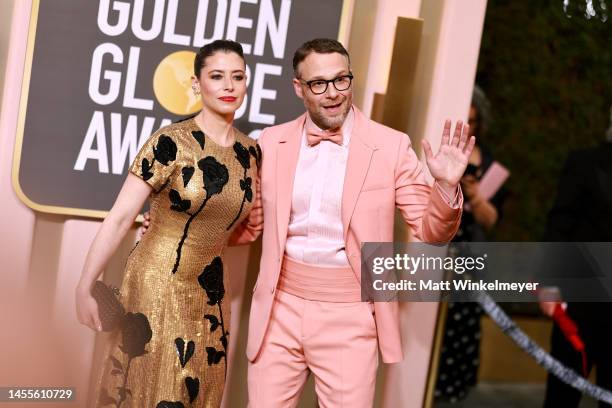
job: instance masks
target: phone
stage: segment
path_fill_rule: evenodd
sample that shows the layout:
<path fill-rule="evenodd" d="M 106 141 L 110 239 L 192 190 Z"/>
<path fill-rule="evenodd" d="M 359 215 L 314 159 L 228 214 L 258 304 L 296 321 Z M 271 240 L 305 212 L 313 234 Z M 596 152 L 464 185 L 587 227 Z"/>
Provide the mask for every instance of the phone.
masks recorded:
<path fill-rule="evenodd" d="M 479 191 L 482 196 L 487 200 L 491 198 L 498 191 L 508 178 L 510 174 L 507 168 L 506 168 L 498 162 L 494 161 L 481 178 L 479 184 Z"/>

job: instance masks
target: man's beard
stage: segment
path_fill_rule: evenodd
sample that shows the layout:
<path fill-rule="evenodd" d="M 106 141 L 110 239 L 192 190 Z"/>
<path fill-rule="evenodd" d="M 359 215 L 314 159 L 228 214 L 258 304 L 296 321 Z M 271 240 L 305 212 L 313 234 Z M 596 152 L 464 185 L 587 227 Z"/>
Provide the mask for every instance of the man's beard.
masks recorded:
<path fill-rule="evenodd" d="M 343 124 L 347 117 L 351 107 L 351 102 L 349 98 L 342 102 L 346 104 L 344 111 L 339 115 L 331 118 L 323 115 L 321 111 L 326 109 L 318 105 L 318 110 L 313 113 L 309 112 L 312 120 L 317 126 L 323 130 L 330 130 L 340 128 Z"/>

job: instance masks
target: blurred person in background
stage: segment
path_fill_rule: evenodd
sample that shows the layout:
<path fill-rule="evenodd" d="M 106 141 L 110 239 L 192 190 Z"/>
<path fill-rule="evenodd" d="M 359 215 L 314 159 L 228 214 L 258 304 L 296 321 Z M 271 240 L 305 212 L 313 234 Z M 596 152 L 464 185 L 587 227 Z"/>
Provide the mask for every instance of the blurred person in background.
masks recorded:
<path fill-rule="evenodd" d="M 606 140 L 597 146 L 572 152 L 567 159 L 560 177 L 557 196 L 548 217 L 544 241 L 551 242 L 612 242 L 612 107 L 610 113 L 610 124 L 606 134 Z M 585 345 L 588 376 L 594 365 L 597 369 L 596 384 L 608 390 L 612 390 L 612 302 L 563 302 L 563 288 L 559 289 L 561 298 L 555 301 L 540 301 L 540 308 L 546 316 L 552 317 L 557 307 L 563 307 L 567 315 L 577 326 L 579 335 Z M 578 407 L 581 397 L 581 392 L 559 380 L 556 376 L 548 374 L 544 407 Z M 551 355 L 578 373 L 583 373 L 583 355 L 573 347 L 562 332 L 559 326 L 555 323 L 551 338 Z M 610 405 L 599 401 L 599 407 L 610 407 Z M 579 271 L 587 276 L 591 271 Z"/>
<path fill-rule="evenodd" d="M 503 203 L 508 192 L 502 187 L 490 198 L 483 196 L 479 190 L 480 181 L 495 161 L 493 156 L 486 144 L 488 140 L 488 131 L 491 119 L 490 114 L 490 103 L 482 90 L 476 85 L 472 96 L 468 122 L 477 141 L 469 159 L 468 166 L 461 180 L 461 185 L 465 198 L 464 212 L 459 229 L 452 242 L 480 242 L 487 241 L 487 235 L 496 225 L 500 217 Z M 482 311 L 476 302 L 449 302 L 435 393 L 436 400 L 456 403 L 466 396 L 470 387 L 476 384 L 479 362 L 480 340 L 481 333 L 480 318 Z"/>

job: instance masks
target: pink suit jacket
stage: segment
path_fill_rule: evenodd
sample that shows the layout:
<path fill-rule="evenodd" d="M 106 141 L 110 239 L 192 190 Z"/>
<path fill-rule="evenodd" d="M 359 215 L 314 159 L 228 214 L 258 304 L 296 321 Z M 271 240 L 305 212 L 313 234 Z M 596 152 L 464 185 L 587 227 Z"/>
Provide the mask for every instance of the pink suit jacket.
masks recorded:
<path fill-rule="evenodd" d="M 397 206 L 416 239 L 427 242 L 441 243 L 450 241 L 459 227 L 463 198 L 459 193 L 458 207 L 454 209 L 449 206 L 437 187 L 431 188 L 425 181 L 421 164 L 411 146 L 407 135 L 369 120 L 355 107 L 355 119 L 350 144 L 341 207 L 346 253 L 357 279 L 361 281 L 361 269 L 360 249 L 363 242 L 393 242 L 394 213 Z M 252 362 L 257 358 L 266 332 L 276 292 L 284 252 L 290 214 L 294 179 L 306 113 L 295 120 L 263 130 L 258 141 L 263 153 L 260 177 L 261 199 L 265 224 L 259 275 L 253 291 L 247 346 L 247 356 Z M 374 306 L 380 351 L 385 364 L 401 361 L 403 357 L 399 324 L 399 311 L 397 302 L 376 302 Z M 239 244 L 257 239 L 262 226 L 252 226 L 246 222 L 233 234 L 232 243 Z"/>

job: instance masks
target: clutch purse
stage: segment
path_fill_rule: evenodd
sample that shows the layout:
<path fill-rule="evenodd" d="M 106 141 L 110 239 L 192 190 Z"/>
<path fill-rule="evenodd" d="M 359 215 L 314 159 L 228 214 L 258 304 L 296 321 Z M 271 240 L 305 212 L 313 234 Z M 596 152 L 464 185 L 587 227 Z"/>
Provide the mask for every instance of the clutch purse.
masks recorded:
<path fill-rule="evenodd" d="M 110 287 L 100 281 L 96 281 L 91 292 L 98 305 L 99 316 L 103 331 L 112 331 L 116 328 L 119 327 L 125 315 L 125 309 L 118 299 L 119 291 L 117 287 Z"/>

